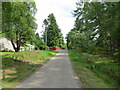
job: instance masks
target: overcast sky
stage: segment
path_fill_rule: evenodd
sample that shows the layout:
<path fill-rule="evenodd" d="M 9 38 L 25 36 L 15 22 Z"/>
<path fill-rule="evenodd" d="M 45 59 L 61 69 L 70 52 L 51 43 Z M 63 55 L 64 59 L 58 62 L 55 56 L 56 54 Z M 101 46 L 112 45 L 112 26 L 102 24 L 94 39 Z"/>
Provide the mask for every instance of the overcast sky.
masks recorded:
<path fill-rule="evenodd" d="M 71 12 L 76 9 L 76 4 L 77 0 L 33 0 L 36 2 L 37 12 L 36 16 L 35 16 L 37 20 L 36 23 L 37 21 L 38 27 L 37 32 L 41 34 L 39 35 L 43 34 L 39 32 L 43 31 L 42 24 L 43 24 L 43 20 L 46 19 L 47 19 L 47 18 L 50 13 L 54 13 L 54 15 L 56 19 L 57 23 L 59 27 L 62 31 L 63 36 L 66 37 L 66 34 L 73 28 L 75 17 L 74 18 Z"/>

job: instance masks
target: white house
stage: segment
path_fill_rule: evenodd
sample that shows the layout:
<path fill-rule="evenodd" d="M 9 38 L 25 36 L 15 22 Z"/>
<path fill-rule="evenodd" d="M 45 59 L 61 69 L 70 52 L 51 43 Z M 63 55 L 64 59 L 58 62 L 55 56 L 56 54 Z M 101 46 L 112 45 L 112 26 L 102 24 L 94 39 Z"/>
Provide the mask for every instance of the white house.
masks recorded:
<path fill-rule="evenodd" d="M 1 38 L 0 39 L 0 51 L 14 51 L 13 47 L 11 43 L 12 42 L 7 39 L 3 37 Z M 35 46 L 34 46 L 30 44 L 26 44 L 25 46 L 21 46 L 20 49 L 20 51 L 30 51 L 35 50 Z"/>
<path fill-rule="evenodd" d="M 3 37 L 1 38 L 0 39 L 0 51 L 6 50 L 4 51 L 10 51 L 8 50 L 14 51 L 13 47 L 11 43 L 12 42 L 7 39 Z"/>
<path fill-rule="evenodd" d="M 26 46 L 25 47 L 21 46 L 20 49 L 20 51 L 31 51 L 35 50 L 35 46 L 34 46 L 30 44 L 26 44 Z"/>

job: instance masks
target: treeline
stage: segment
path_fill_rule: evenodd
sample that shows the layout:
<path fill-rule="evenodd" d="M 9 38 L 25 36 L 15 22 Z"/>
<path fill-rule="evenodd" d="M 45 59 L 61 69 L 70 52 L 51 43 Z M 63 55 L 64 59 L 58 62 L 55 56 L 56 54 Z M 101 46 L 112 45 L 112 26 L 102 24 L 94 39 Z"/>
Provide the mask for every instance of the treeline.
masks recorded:
<path fill-rule="evenodd" d="M 75 12 L 73 13 L 76 18 L 75 22 L 74 27 L 68 34 L 66 38 L 67 38 L 67 45 L 68 49 L 74 49 L 80 51 L 91 53 L 100 53 L 108 55 L 110 55 L 118 60 L 120 55 L 120 9 L 120 2 L 88 2 L 82 3 L 84 2 L 79 2 L 77 3 L 76 4 L 77 9 L 73 11 Z"/>

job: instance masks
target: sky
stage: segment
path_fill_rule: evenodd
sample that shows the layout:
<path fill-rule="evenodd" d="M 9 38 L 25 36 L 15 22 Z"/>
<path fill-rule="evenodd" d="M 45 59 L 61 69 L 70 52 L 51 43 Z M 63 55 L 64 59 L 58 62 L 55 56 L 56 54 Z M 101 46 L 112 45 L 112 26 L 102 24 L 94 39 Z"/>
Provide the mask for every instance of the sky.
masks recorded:
<path fill-rule="evenodd" d="M 36 22 L 38 25 L 37 31 L 35 31 L 41 35 L 43 34 L 42 31 L 44 31 L 43 26 L 42 28 L 43 20 L 46 19 L 47 19 L 48 15 L 52 13 L 53 13 L 56 19 L 58 25 L 61 30 L 62 33 L 64 37 L 64 41 L 65 40 L 66 34 L 72 29 L 74 25 L 75 17 L 74 18 L 72 14 L 73 10 L 77 9 L 76 8 L 76 2 L 79 0 L 34 0 L 36 4 L 37 10 L 37 12 L 35 16 L 36 18 Z"/>

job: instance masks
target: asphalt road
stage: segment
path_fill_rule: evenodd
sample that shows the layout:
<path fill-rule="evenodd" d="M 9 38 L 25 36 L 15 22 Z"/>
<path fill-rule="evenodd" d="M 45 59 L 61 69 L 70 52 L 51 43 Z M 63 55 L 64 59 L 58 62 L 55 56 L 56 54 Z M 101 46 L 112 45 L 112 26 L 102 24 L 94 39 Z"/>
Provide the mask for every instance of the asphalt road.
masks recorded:
<path fill-rule="evenodd" d="M 59 52 L 56 56 L 51 59 L 47 64 L 42 67 L 30 77 L 26 80 L 25 80 L 20 84 L 15 88 L 79 88 L 78 81 L 74 79 L 76 78 L 76 77 L 72 68 L 70 61 L 68 57 L 67 50 L 60 50 L 57 52 Z"/>

